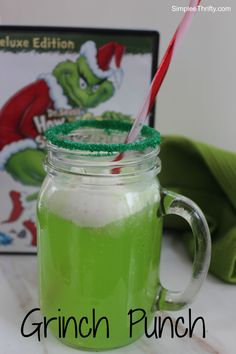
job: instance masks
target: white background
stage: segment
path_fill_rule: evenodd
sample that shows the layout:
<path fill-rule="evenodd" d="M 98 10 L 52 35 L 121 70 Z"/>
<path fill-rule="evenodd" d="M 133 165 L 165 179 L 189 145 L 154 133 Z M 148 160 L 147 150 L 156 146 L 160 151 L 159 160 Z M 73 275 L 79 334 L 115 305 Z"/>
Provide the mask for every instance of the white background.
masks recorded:
<path fill-rule="evenodd" d="M 156 127 L 163 133 L 180 134 L 236 151 L 236 116 L 235 112 L 236 52 L 235 38 L 236 30 L 236 14 L 234 6 L 235 2 L 231 0 L 204 0 L 201 5 L 226 6 L 231 6 L 231 13 L 197 13 L 190 29 L 172 64 L 162 88 L 157 102 Z M 172 5 L 184 6 L 188 5 L 188 0 L 68 0 L 64 1 L 60 0 L 0 0 L 0 13 L 3 24 L 64 26 L 151 29 L 159 30 L 161 34 L 161 57 L 183 13 L 171 12 Z"/>

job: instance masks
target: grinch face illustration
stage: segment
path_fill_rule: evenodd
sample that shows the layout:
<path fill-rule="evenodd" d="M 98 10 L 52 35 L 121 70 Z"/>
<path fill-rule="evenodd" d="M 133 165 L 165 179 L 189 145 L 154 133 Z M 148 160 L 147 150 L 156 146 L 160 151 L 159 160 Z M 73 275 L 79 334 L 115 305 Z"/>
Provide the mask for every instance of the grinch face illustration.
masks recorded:
<path fill-rule="evenodd" d="M 63 89 L 64 94 L 67 96 L 69 104 L 74 107 L 91 108 L 95 107 L 99 104 L 104 102 L 111 98 L 115 92 L 115 88 L 113 83 L 108 79 L 104 78 L 100 78 L 95 75 L 89 66 L 85 57 L 81 56 L 76 62 L 68 61 L 58 64 L 54 70 L 53 74 Z"/>
<path fill-rule="evenodd" d="M 40 185 L 45 174 L 40 163 L 44 155 L 42 149 L 38 151 L 37 138 L 54 122 L 46 117 L 49 109 L 55 110 L 75 108 L 79 108 L 85 113 L 87 109 L 95 107 L 111 98 L 119 87 L 122 81 L 123 72 L 121 68 L 121 62 L 124 52 L 124 46 L 116 42 L 110 42 L 97 49 L 94 41 L 87 41 L 81 46 L 78 58 L 74 61 L 68 60 L 58 63 L 51 73 L 41 74 L 36 81 L 28 85 L 20 90 L 7 101 L 0 111 L 0 124 L 2 128 L 0 132 L 0 167 L 4 167 L 13 178 L 23 184 L 35 186 Z"/>
<path fill-rule="evenodd" d="M 93 108 L 110 99 L 116 92 L 122 82 L 123 74 L 121 67 L 121 62 L 124 52 L 124 46 L 114 41 L 108 43 L 97 49 L 94 41 L 87 41 L 81 47 L 76 61 L 67 60 L 56 64 L 51 73 L 41 74 L 36 81 L 22 88 L 9 99 L 0 110 L 0 170 L 4 170 L 16 181 L 25 186 L 39 187 L 44 179 L 43 161 L 45 154 L 43 149 L 39 148 L 38 141 L 46 129 L 54 124 L 63 123 L 54 121 L 47 116 L 48 110 L 60 111 L 62 109 L 79 108 L 84 114 L 89 108 Z M 32 235 L 32 245 L 36 245 L 36 230 L 31 215 L 21 216 L 25 213 L 26 206 L 37 198 L 37 192 L 22 199 L 21 191 L 9 190 L 9 197 L 12 203 L 12 209 L 7 219 L 1 222 L 6 225 L 22 219 L 22 224 Z M 109 114 L 114 117 L 114 112 Z"/>

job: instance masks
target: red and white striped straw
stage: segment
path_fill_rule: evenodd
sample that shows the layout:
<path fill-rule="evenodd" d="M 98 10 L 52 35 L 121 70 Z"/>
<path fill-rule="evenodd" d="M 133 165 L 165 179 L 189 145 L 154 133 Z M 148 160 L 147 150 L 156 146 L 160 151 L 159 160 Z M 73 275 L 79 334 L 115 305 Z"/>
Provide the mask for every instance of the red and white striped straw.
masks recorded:
<path fill-rule="evenodd" d="M 133 142 L 137 137 L 151 110 L 153 106 L 157 95 L 165 77 L 169 67 L 173 55 L 180 43 L 191 22 L 194 15 L 197 10 L 198 5 L 200 4 L 201 0 L 191 0 L 189 6 L 196 9 L 196 11 L 186 11 L 172 39 L 171 40 L 162 60 L 154 77 L 147 95 L 142 106 L 141 107 L 138 114 L 128 135 L 125 142 L 128 143 Z M 116 160 L 118 162 L 118 156 Z"/>
<path fill-rule="evenodd" d="M 153 106 L 157 95 L 165 77 L 169 67 L 172 58 L 190 24 L 197 9 L 198 5 L 200 4 L 201 0 L 191 0 L 189 6 L 196 9 L 195 11 L 186 11 L 171 40 L 167 49 L 159 66 L 150 86 L 150 88 L 146 97 L 133 124 L 131 129 L 126 138 L 125 143 L 130 143 L 134 141 L 137 137 L 151 110 Z M 113 174 L 120 174 L 120 167 L 111 169 Z M 123 157 L 124 153 L 120 153 L 113 161 L 120 161 Z"/>

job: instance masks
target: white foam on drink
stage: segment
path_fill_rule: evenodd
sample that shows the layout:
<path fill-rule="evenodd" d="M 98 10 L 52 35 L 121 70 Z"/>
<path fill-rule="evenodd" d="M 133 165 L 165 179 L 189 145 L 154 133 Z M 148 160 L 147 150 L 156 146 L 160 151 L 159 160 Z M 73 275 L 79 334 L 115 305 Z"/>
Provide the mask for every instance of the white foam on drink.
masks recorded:
<path fill-rule="evenodd" d="M 147 206 L 158 202 L 157 187 L 155 183 L 153 186 L 146 186 L 146 188 L 140 187 L 137 191 L 137 186 L 135 188 L 120 186 L 110 187 L 104 190 L 103 187 L 100 191 L 98 188 L 82 189 L 73 189 L 59 190 L 52 194 L 47 202 L 47 206 L 52 211 L 65 219 L 70 220 L 74 223 L 81 226 L 96 227 L 101 227 L 132 215 L 140 211 Z"/>

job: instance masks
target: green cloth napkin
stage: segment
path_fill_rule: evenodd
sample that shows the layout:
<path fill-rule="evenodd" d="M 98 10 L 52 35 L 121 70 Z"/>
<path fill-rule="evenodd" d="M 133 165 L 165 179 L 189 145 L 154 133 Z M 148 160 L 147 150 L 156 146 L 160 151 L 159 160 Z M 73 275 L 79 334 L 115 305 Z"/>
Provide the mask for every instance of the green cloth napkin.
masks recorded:
<path fill-rule="evenodd" d="M 160 175 L 161 185 L 168 189 L 184 195 L 188 197 L 197 203 L 203 211 L 207 219 L 211 231 L 212 243 L 212 253 L 210 271 L 223 280 L 230 283 L 236 284 L 236 154 L 202 143 L 193 141 L 183 137 L 173 136 L 165 136 L 162 141 L 160 157 L 162 162 L 162 171 Z M 189 232 L 189 229 L 184 222 L 182 223 L 176 218 L 167 216 L 167 226 L 172 227 L 178 230 Z M 192 237 L 185 234 L 186 243 L 190 252 L 193 253 L 194 246 Z"/>

